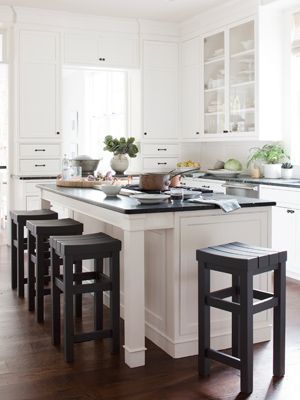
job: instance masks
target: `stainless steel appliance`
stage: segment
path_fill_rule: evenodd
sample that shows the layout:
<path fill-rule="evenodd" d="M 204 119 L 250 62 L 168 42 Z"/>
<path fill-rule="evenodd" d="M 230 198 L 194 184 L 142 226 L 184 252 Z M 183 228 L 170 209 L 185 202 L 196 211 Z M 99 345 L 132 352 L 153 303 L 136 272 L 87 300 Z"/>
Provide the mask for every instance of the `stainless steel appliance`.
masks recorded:
<path fill-rule="evenodd" d="M 226 190 L 226 194 L 235 196 L 246 197 L 255 198 L 259 198 L 259 185 L 257 184 L 235 182 L 234 182 L 227 181 L 223 186 Z"/>

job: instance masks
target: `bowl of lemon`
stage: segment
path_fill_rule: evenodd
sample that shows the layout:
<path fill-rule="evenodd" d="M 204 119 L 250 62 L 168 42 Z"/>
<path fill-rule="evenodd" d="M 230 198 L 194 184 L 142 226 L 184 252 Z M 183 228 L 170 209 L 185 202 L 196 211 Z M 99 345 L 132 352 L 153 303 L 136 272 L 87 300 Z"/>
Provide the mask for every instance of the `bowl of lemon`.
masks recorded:
<path fill-rule="evenodd" d="M 178 162 L 176 166 L 176 171 L 184 173 L 190 170 L 195 170 L 194 173 L 196 170 L 200 170 L 201 166 L 199 162 L 194 161 L 190 160 L 185 161 L 179 162 Z"/>

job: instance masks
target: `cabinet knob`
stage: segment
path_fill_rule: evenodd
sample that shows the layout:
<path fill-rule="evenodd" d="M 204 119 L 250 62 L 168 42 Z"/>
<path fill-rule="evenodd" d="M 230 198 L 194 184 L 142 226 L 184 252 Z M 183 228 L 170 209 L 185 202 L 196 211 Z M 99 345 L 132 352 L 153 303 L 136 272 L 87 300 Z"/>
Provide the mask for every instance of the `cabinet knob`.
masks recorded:
<path fill-rule="evenodd" d="M 105 61 L 105 58 L 99 58 L 99 61 Z"/>
<path fill-rule="evenodd" d="M 60 135 L 60 132 L 56 132 L 57 135 Z"/>
<path fill-rule="evenodd" d="M 294 212 L 295 214 L 295 210 L 289 209 L 288 208 L 287 213 L 293 214 Z"/>
<path fill-rule="evenodd" d="M 144 135 L 147 135 L 147 132 L 144 132 Z"/>
<path fill-rule="evenodd" d="M 199 135 L 201 133 L 197 131 L 196 134 L 197 135 Z"/>
<path fill-rule="evenodd" d="M 223 133 L 229 133 L 229 131 L 227 130 L 223 130 Z"/>

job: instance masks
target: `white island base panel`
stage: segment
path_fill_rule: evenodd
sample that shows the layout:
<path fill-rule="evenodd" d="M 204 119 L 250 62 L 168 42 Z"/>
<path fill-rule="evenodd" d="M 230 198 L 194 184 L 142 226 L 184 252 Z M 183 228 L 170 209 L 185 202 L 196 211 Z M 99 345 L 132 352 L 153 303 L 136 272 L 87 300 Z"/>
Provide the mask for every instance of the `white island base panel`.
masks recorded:
<path fill-rule="evenodd" d="M 182 212 L 141 214 L 133 215 L 118 213 L 49 192 L 43 191 L 43 207 L 49 207 L 49 203 L 62 204 L 70 210 L 70 215 L 84 223 L 86 233 L 102 231 L 122 240 L 123 244 L 121 259 L 121 314 L 125 321 L 125 363 L 131 367 L 141 366 L 145 364 L 145 336 L 174 358 L 196 355 L 198 343 L 197 336 L 197 274 L 196 249 L 235 241 L 239 241 L 259 246 L 271 247 L 271 207 L 257 207 L 243 208 L 230 214 L 224 214 L 220 209 Z M 211 348 L 222 349 L 231 347 L 231 313 L 211 308 Z M 254 316 L 254 342 L 271 340 L 271 311 L 265 311 Z M 211 291 L 225 288 L 231 284 L 231 275 L 212 272 Z M 272 291 L 272 273 L 255 276 L 254 287 L 261 290 Z M 126 304 L 124 293 L 129 293 Z"/>

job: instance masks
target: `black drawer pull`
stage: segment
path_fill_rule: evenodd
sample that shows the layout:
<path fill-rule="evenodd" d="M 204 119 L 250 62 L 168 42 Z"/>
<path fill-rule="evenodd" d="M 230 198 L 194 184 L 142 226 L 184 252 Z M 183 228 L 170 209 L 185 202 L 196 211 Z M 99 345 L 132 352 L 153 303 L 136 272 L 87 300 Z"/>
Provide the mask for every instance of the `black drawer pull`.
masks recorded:
<path fill-rule="evenodd" d="M 35 152 L 43 152 L 47 150 L 44 149 L 35 149 Z"/>
<path fill-rule="evenodd" d="M 157 151 L 167 151 L 167 148 L 158 148 Z"/>
<path fill-rule="evenodd" d="M 223 130 L 223 133 L 229 133 L 229 131 L 227 130 Z"/>
<path fill-rule="evenodd" d="M 46 164 L 35 164 L 35 167 L 46 167 Z"/>
<path fill-rule="evenodd" d="M 167 165 L 167 162 L 159 162 L 156 164 L 161 165 Z"/>
<path fill-rule="evenodd" d="M 294 212 L 295 214 L 295 210 L 289 209 L 288 208 L 287 213 L 293 214 Z"/>
<path fill-rule="evenodd" d="M 105 58 L 99 58 L 99 61 L 105 61 Z"/>

